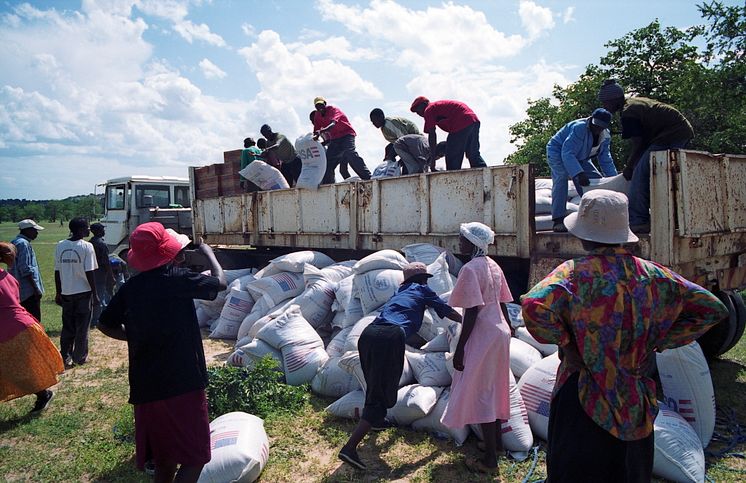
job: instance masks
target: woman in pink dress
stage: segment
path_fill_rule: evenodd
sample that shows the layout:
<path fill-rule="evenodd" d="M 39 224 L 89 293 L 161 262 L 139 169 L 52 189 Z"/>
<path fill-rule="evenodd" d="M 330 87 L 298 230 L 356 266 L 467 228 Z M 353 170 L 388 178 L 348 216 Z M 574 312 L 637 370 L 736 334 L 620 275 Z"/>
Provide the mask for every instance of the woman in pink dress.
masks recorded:
<path fill-rule="evenodd" d="M 0 269 L 0 403 L 31 394 L 36 394 L 36 402 L 31 412 L 35 413 L 46 409 L 54 394 L 49 388 L 58 382 L 57 375 L 64 371 L 63 363 L 60 353 L 51 341 L 40 323 L 24 308 L 20 304 L 18 281 L 6 270 Z M 11 267 L 15 260 L 15 248 L 11 243 L 0 242 L 0 261 Z"/>
<path fill-rule="evenodd" d="M 460 243 L 461 253 L 471 253 L 471 259 L 461 270 L 449 300 L 451 306 L 465 308 L 460 337 L 453 358 L 454 371 L 450 398 L 441 420 L 447 427 L 461 427 L 468 424 L 480 424 L 484 437 L 485 453 L 482 459 L 467 458 L 466 465 L 474 471 L 499 474 L 497 462 L 498 449 L 502 451 L 498 429 L 502 421 L 510 418 L 509 381 L 509 352 L 511 332 L 500 308 L 500 303 L 513 301 L 507 282 L 499 265 L 486 255 L 488 245 L 494 241 L 494 232 L 484 224 L 473 222 L 460 225 Z"/>

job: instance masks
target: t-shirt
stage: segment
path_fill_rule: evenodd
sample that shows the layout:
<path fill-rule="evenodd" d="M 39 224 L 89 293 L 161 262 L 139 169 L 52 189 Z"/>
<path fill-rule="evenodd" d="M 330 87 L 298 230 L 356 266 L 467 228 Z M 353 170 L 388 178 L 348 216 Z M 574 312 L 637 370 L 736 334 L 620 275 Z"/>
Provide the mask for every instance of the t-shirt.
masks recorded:
<path fill-rule="evenodd" d="M 413 134 L 420 134 L 419 130 L 413 122 L 408 119 L 401 117 L 386 117 L 383 126 L 381 127 L 381 131 L 384 137 L 388 142 L 392 143 L 404 135 Z"/>
<path fill-rule="evenodd" d="M 406 338 L 420 330 L 423 320 L 424 310 L 428 307 L 432 307 L 441 318 L 451 313 L 451 309 L 429 286 L 412 282 L 401 285 L 397 292 L 386 302 L 379 316 L 373 323 L 380 324 L 390 324 L 400 326 L 405 333 Z"/>
<path fill-rule="evenodd" d="M 429 103 L 424 112 L 424 132 L 429 133 L 434 130 L 436 126 L 449 133 L 457 132 L 471 125 L 479 120 L 475 113 L 463 102 L 450 100 L 440 100 Z"/>
<path fill-rule="evenodd" d="M 92 271 L 98 268 L 95 251 L 93 245 L 89 242 L 82 239 L 76 240 L 65 239 L 59 242 L 56 247 L 55 258 L 55 271 L 59 272 L 61 284 L 61 295 L 72 295 L 87 292 L 92 290 L 86 277 L 86 272 Z"/>
<path fill-rule="evenodd" d="M 693 128 L 687 119 L 677 110 L 672 106 L 644 97 L 634 97 L 627 99 L 621 112 L 622 130 L 622 138 L 626 139 L 634 137 L 641 137 L 645 146 L 656 145 L 664 146 L 676 142 L 687 141 L 694 136 Z"/>
<path fill-rule="evenodd" d="M 261 159 L 261 150 L 255 146 L 251 146 L 251 147 L 243 149 L 241 154 L 240 169 L 243 170 L 247 166 L 253 161 L 257 159 Z"/>
<path fill-rule="evenodd" d="M 278 159 L 284 164 L 291 162 L 297 157 L 296 151 L 293 145 L 287 138 L 284 134 L 276 133 L 276 139 L 270 143 L 277 146 L 274 150 Z"/>
<path fill-rule="evenodd" d="M 313 122 L 315 131 L 316 131 L 329 125 L 332 121 L 336 121 L 336 124 L 328 132 L 330 140 L 341 138 L 348 135 L 356 136 L 356 133 L 352 127 L 346 115 L 339 109 L 331 105 L 327 105 L 325 115 L 318 111 L 316 111 Z"/>
<path fill-rule="evenodd" d="M 119 289 L 100 316 L 99 325 L 114 328 L 124 325 L 127 336 L 129 363 L 130 403 L 139 404 L 165 399 L 205 388 L 207 384 L 206 364 L 200 332 L 192 299 L 214 300 L 219 290 L 219 279 L 168 265 L 135 275 Z"/>
<path fill-rule="evenodd" d="M 107 246 L 102 237 L 95 236 L 90 239 L 90 243 L 93 245 L 98 267 L 95 272 L 96 281 L 104 281 L 107 274 L 106 268 L 109 263 L 109 251 Z"/>

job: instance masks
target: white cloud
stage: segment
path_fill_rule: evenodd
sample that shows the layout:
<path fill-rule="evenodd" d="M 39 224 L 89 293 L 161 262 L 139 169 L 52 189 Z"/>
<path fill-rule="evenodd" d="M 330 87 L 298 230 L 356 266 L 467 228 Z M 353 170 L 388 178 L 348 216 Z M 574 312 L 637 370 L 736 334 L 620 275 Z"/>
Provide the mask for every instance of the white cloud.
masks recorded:
<path fill-rule="evenodd" d="M 495 29 L 488 21 L 484 13 L 465 6 L 448 3 L 420 10 L 409 9 L 391 0 L 374 0 L 365 8 L 336 3 L 332 0 L 319 0 L 316 7 L 323 19 L 338 22 L 351 31 L 371 39 L 385 41 L 391 45 L 392 56 L 398 65 L 420 70 L 443 72 L 450 71 L 455 64 L 477 66 L 500 58 L 516 56 L 528 41 L 519 35 L 508 35 Z"/>
<path fill-rule="evenodd" d="M 198 64 L 202 71 L 204 76 L 208 79 L 221 79 L 226 77 L 226 72 L 221 69 L 207 58 L 203 58 Z"/>
<path fill-rule="evenodd" d="M 574 15 L 575 10 L 575 6 L 570 6 L 565 9 L 565 10 L 563 14 L 563 23 L 565 24 L 576 21 L 575 20 Z"/>
<path fill-rule="evenodd" d="M 244 34 L 249 37 L 254 37 L 256 34 L 255 28 L 250 24 L 248 23 L 244 23 L 241 25 L 241 29 Z"/>
<path fill-rule="evenodd" d="M 146 14 L 169 20 L 175 23 L 181 22 L 188 14 L 188 1 L 170 0 L 141 0 L 136 3 L 137 8 Z"/>
<path fill-rule="evenodd" d="M 335 36 L 321 40 L 317 40 L 309 42 L 300 42 L 288 44 L 289 49 L 309 57 L 323 57 L 327 56 L 335 59 L 351 61 L 379 59 L 380 55 L 372 49 L 360 48 L 354 48 L 349 41 L 349 40 L 343 37 Z"/>
<path fill-rule="evenodd" d="M 549 8 L 542 7 L 531 1 L 525 0 L 521 0 L 519 7 L 519 14 L 522 24 L 529 34 L 529 37 L 533 39 L 541 35 L 544 31 L 552 29 L 555 25 L 552 12 Z"/>
<path fill-rule="evenodd" d="M 223 38 L 219 35 L 211 32 L 209 27 L 205 24 L 195 24 L 190 21 L 186 20 L 174 25 L 173 29 L 191 44 L 195 40 L 200 40 L 215 46 L 222 47 L 226 46 L 226 43 Z"/>

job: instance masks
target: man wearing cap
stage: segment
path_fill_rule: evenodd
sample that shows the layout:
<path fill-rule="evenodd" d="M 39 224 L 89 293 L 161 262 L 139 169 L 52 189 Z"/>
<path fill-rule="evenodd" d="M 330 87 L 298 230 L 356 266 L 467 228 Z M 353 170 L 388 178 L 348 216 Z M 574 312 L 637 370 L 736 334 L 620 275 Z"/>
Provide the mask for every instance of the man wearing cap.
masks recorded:
<path fill-rule="evenodd" d="M 547 482 L 605 481 L 612 475 L 616 481 L 651 482 L 654 450 L 653 422 L 658 411 L 655 382 L 652 377 L 656 352 L 689 344 L 728 314 L 726 308 L 713 294 L 661 265 L 634 256 L 622 245 L 639 241 L 629 228 L 626 195 L 600 189 L 585 193 L 578 212 L 569 214 L 564 221 L 568 231 L 581 240 L 589 255 L 564 262 L 522 297 L 523 317 L 527 328 L 538 342 L 559 344 L 560 364 L 550 407 L 547 458 Z"/>
<path fill-rule="evenodd" d="M 356 151 L 355 142 L 356 133 L 352 127 L 347 117 L 341 110 L 334 106 L 328 105 L 323 97 L 315 97 L 314 102 L 316 113 L 313 118 L 314 133 L 315 139 L 319 138 L 328 139 L 327 148 L 327 169 L 321 184 L 334 183 L 335 177 L 333 173 L 338 164 L 343 175 L 349 175 L 346 169 L 348 164 L 362 180 L 367 180 L 371 178 L 371 174 L 363 160 Z"/>
<path fill-rule="evenodd" d="M 685 148 L 694 135 L 693 128 L 687 119 L 674 107 L 649 98 L 638 96 L 625 99 L 623 88 L 612 79 L 606 79 L 600 89 L 598 97 L 604 108 L 613 114 L 620 111 L 623 139 L 629 139 L 632 148 L 623 171 L 625 178 L 631 181 L 629 196 L 629 220 L 633 233 L 650 233 L 650 152 L 655 151 Z"/>
<path fill-rule="evenodd" d="M 128 342 L 130 403 L 134 405 L 136 464 L 141 471 L 150 458 L 155 461 L 155 481 L 183 481 L 197 482 L 203 466 L 211 459 L 209 422 L 206 397 L 207 373 L 204 352 L 193 299 L 214 300 L 219 291 L 226 289 L 225 276 L 210 247 L 202 243 L 197 248 L 207 259 L 211 272 L 208 276 L 178 266 L 183 259 L 183 250 L 190 241 L 187 236 L 165 229 L 159 222 L 148 222 L 137 227 L 130 236 L 129 265 L 140 273 L 130 279 L 119 289 L 101 315 L 99 328 L 107 336 Z"/>
<path fill-rule="evenodd" d="M 39 321 L 41 321 L 40 301 L 44 293 L 44 289 L 40 269 L 31 242 L 38 237 L 38 232 L 44 228 L 31 219 L 24 219 L 18 223 L 19 233 L 12 242 L 16 249 L 16 257 L 15 262 L 8 270 L 19 283 L 21 305 Z"/>
<path fill-rule="evenodd" d="M 550 140 L 546 147 L 547 159 L 552 174 L 552 206 L 553 232 L 567 232 L 563 223 L 566 213 L 568 190 L 567 179 L 572 179 L 578 195 L 583 196 L 583 186 L 588 186 L 591 178 L 601 178 L 602 175 L 591 162 L 591 158 L 597 157 L 604 177 L 617 176 L 617 171 L 610 153 L 610 136 L 608 128 L 612 117 L 610 112 L 600 108 L 593 111 L 591 117 L 571 121 L 561 128 Z"/>
<path fill-rule="evenodd" d="M 96 327 L 100 314 L 104 307 L 108 304 L 115 281 L 112 268 L 109 259 L 109 250 L 104 240 L 105 232 L 105 228 L 103 224 L 99 223 L 94 223 L 89 227 L 93 235 L 88 241 L 93 245 L 98 266 L 94 272 L 94 276 L 99 302 L 93 308 L 91 323 L 91 328 Z"/>
<path fill-rule="evenodd" d="M 437 146 L 436 126 L 448 133 L 445 159 L 447 171 L 461 169 L 464 155 L 468 158 L 472 168 L 487 166 L 480 153 L 479 134 L 480 122 L 475 113 L 463 102 L 451 100 L 444 100 L 431 102 L 425 96 L 418 96 L 409 109 L 424 118 L 425 122 L 423 130 L 428 136 L 429 146 Z M 431 152 L 430 169 L 434 172 L 435 166 L 434 151 Z"/>
<path fill-rule="evenodd" d="M 268 141 L 268 146 L 264 149 L 263 154 L 271 165 L 277 166 L 287 181 L 290 187 L 294 187 L 299 177 L 302 169 L 302 162 L 300 158 L 297 154 L 293 143 L 288 140 L 286 136 L 280 133 L 273 132 L 271 128 L 268 124 L 263 124 L 260 129 L 261 134 Z"/>
<path fill-rule="evenodd" d="M 74 364 L 81 365 L 87 362 L 89 329 L 91 318 L 91 310 L 98 302 L 94 272 L 98 267 L 94 246 L 84 239 L 90 232 L 88 223 L 84 218 L 76 217 L 69 221 L 70 238 L 57 243 L 55 254 L 55 285 L 56 289 L 55 302 L 62 307 L 62 329 L 60 335 L 60 351 L 66 367 L 70 367 Z"/>
<path fill-rule="evenodd" d="M 461 316 L 427 286 L 427 281 L 432 275 L 427 273 L 427 268 L 422 262 L 413 262 L 404 267 L 403 274 L 404 279 L 396 293 L 384 305 L 379 316 L 362 331 L 358 344 L 361 366 L 366 382 L 365 404 L 359 423 L 338 455 L 340 459 L 359 469 L 365 470 L 366 466 L 358 456 L 356 448 L 369 431 L 383 429 L 389 425 L 385 418 L 388 409 L 395 405 L 404 362 L 405 350 L 405 340 L 420 329 L 425 309 L 431 306 L 441 318 L 446 317 L 457 322 L 461 322 Z"/>

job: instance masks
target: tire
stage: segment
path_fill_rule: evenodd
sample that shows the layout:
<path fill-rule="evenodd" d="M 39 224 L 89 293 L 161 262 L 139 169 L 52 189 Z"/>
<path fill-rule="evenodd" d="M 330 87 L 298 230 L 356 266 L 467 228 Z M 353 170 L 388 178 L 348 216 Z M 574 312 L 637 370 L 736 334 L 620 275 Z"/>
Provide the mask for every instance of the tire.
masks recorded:
<path fill-rule="evenodd" d="M 710 329 L 697 340 L 706 358 L 711 359 L 715 358 L 724 353 L 726 349 L 735 336 L 737 321 L 737 317 L 734 305 L 732 300 L 726 292 L 718 291 L 715 294 L 725 305 L 728 310 L 729 316 L 725 318 Z"/>
<path fill-rule="evenodd" d="M 730 297 L 735 310 L 736 319 L 735 330 L 732 339 L 725 348 L 722 353 L 723 354 L 732 349 L 739 341 L 743 335 L 746 324 L 746 305 L 744 302 L 743 298 L 739 292 L 730 292 Z"/>

